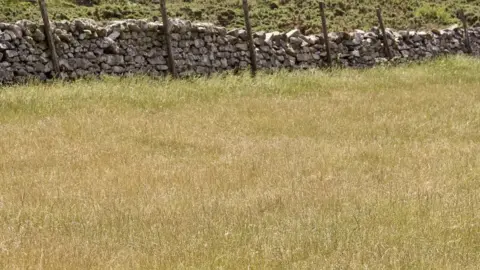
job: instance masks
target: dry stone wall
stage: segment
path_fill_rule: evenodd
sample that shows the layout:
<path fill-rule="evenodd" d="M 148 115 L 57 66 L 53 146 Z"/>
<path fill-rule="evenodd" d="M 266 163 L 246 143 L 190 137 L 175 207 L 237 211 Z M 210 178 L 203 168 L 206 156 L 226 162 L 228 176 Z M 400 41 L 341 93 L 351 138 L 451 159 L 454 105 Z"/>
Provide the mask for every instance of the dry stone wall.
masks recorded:
<path fill-rule="evenodd" d="M 73 79 L 89 75 L 110 74 L 134 74 L 167 75 L 167 56 L 162 23 L 143 20 L 131 20 L 100 23 L 87 19 L 78 19 L 73 21 L 53 22 L 52 26 L 61 68 L 61 77 Z M 231 70 L 248 68 L 250 60 L 248 51 L 246 31 L 241 29 L 229 30 L 209 24 L 191 23 L 187 21 L 172 20 L 171 29 L 172 43 L 177 70 L 180 76 L 202 75 Z M 44 33 L 43 25 L 23 20 L 14 24 L 0 23 L 0 84 L 23 82 L 30 77 L 45 79 L 52 76 L 52 65 Z M 275 32 L 258 32 L 254 34 L 258 68 L 263 69 L 301 69 L 322 67 L 326 66 L 325 39 L 320 35 L 303 36 L 297 29 L 287 33 Z M 395 31 L 387 29 L 388 40 L 396 61 L 425 59 L 445 54 L 459 54 L 467 52 L 463 40 L 463 29 L 453 27 L 445 30 L 421 31 Z M 382 37 L 377 28 L 367 32 L 359 30 L 349 33 L 330 33 L 330 45 L 334 60 L 337 64 L 346 67 L 368 67 L 387 61 L 382 44 Z M 474 53 L 478 53 L 480 42 L 480 28 L 470 28 L 469 32 Z"/>

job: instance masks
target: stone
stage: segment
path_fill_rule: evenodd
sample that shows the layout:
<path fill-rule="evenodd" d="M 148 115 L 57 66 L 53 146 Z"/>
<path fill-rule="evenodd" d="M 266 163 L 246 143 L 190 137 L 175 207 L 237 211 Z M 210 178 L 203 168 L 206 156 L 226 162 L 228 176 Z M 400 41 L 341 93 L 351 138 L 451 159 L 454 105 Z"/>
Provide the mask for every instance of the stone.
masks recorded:
<path fill-rule="evenodd" d="M 18 56 L 20 54 L 15 50 L 7 50 L 6 49 L 5 54 L 7 57 L 8 58 L 13 58 Z"/>
<path fill-rule="evenodd" d="M 120 38 L 120 32 L 118 31 L 113 31 L 109 36 L 108 34 L 108 38 L 112 40 L 113 41 L 115 41 L 119 36 Z"/>
<path fill-rule="evenodd" d="M 28 65 L 26 67 L 26 71 L 29 73 L 34 73 L 35 71 L 35 70 L 32 66 Z"/>
<path fill-rule="evenodd" d="M 412 41 L 417 42 L 423 41 L 423 37 L 417 34 L 418 35 L 414 35 L 412 39 Z"/>
<path fill-rule="evenodd" d="M 28 62 L 34 62 L 39 61 L 39 57 L 35 55 L 29 54 L 31 55 L 26 56 L 26 59 L 24 59 Z"/>
<path fill-rule="evenodd" d="M 296 37 L 292 37 L 288 39 L 291 41 L 289 42 L 293 45 L 297 45 L 300 46 L 303 42 L 304 41 L 300 38 Z"/>
<path fill-rule="evenodd" d="M 152 64 L 153 65 L 161 65 L 166 64 L 166 62 L 165 58 L 161 56 L 158 56 L 154 58 L 149 58 L 147 59 L 148 63 Z"/>
<path fill-rule="evenodd" d="M 97 57 L 94 52 L 90 52 L 90 51 L 86 53 L 85 56 L 87 59 L 93 59 L 97 58 Z"/>
<path fill-rule="evenodd" d="M 88 69 L 92 64 L 91 62 L 86 59 L 78 58 L 79 59 L 75 59 L 75 65 L 77 68 L 84 69 Z"/>
<path fill-rule="evenodd" d="M 266 34 L 266 41 L 270 39 L 273 42 L 280 42 L 278 41 L 286 40 L 286 35 L 277 31 L 274 32 Z"/>
<path fill-rule="evenodd" d="M 96 23 L 94 20 L 82 18 L 83 19 L 76 19 L 72 22 L 74 26 L 77 31 L 81 32 L 86 29 L 87 29 L 91 30 L 95 28 L 96 24 Z"/>
<path fill-rule="evenodd" d="M 310 45 L 313 45 L 319 43 L 320 40 L 319 37 L 318 37 L 314 35 L 311 35 L 307 36 L 302 36 L 301 38 Z"/>
<path fill-rule="evenodd" d="M 19 25 L 13 24 L 10 25 L 6 28 L 15 34 L 14 35 L 17 37 L 15 38 L 21 38 L 23 37 L 23 33 L 22 29 Z"/>
<path fill-rule="evenodd" d="M 227 43 L 227 39 L 224 37 L 217 37 L 216 41 L 217 43 L 217 44 L 221 45 L 225 45 Z"/>
<path fill-rule="evenodd" d="M 293 37 L 297 37 L 298 38 L 301 34 L 299 30 L 297 29 L 293 29 L 295 30 L 292 30 L 287 33 L 286 32 L 286 37 L 289 39 Z"/>
<path fill-rule="evenodd" d="M 222 58 L 220 61 L 221 63 L 221 67 L 226 68 L 228 67 L 228 62 L 226 58 Z"/>
<path fill-rule="evenodd" d="M 236 48 L 242 51 L 248 51 L 248 44 L 244 43 L 239 43 L 235 45 Z"/>
<path fill-rule="evenodd" d="M 244 29 L 234 29 L 232 30 L 227 32 L 227 35 L 242 39 L 242 40 L 246 40 L 248 38 L 247 33 Z"/>
<path fill-rule="evenodd" d="M 108 48 L 116 43 L 115 42 L 115 41 L 110 38 L 111 37 L 106 37 L 101 40 L 97 41 L 97 45 L 101 48 L 104 49 Z"/>
<path fill-rule="evenodd" d="M 106 63 L 111 66 L 116 66 L 125 64 L 124 63 L 124 56 L 120 55 L 106 55 Z"/>
<path fill-rule="evenodd" d="M 138 25 L 134 23 L 128 23 L 127 26 L 128 27 L 130 31 L 137 32 L 141 32 L 142 30 L 142 28 Z"/>
<path fill-rule="evenodd" d="M 261 46 L 265 44 L 265 40 L 257 37 L 255 38 L 254 39 L 254 44 L 257 46 Z"/>
<path fill-rule="evenodd" d="M 144 64 L 146 62 L 144 57 L 142 56 L 136 56 L 134 60 L 136 62 L 134 63 L 140 64 Z"/>
<path fill-rule="evenodd" d="M 7 41 L 14 40 L 18 38 L 16 34 L 12 31 L 8 30 L 5 30 L 3 34 L 4 34 L 4 39 Z"/>
<path fill-rule="evenodd" d="M 255 33 L 254 33 L 253 37 L 263 39 L 261 40 L 265 40 L 266 36 L 266 32 L 264 31 L 260 31 Z"/>
<path fill-rule="evenodd" d="M 180 41 L 182 38 L 182 36 L 178 33 L 172 33 L 171 35 L 171 39 L 176 41 Z"/>
<path fill-rule="evenodd" d="M 126 69 L 120 66 L 113 66 L 112 70 L 113 70 L 114 73 L 123 73 L 125 70 Z"/>
<path fill-rule="evenodd" d="M 443 31 L 437 29 L 433 29 L 432 32 L 434 34 L 439 36 L 443 35 Z"/>
<path fill-rule="evenodd" d="M 36 72 L 44 72 L 45 68 L 45 65 L 39 62 L 38 62 L 33 65 L 33 66 Z"/>
<path fill-rule="evenodd" d="M 205 46 L 205 41 L 201 39 L 197 39 L 194 41 L 194 45 L 196 48 L 200 48 L 204 46 Z"/>
<path fill-rule="evenodd" d="M 59 61 L 59 65 L 61 69 L 69 71 L 72 71 L 73 69 L 70 64 L 66 59 L 60 59 Z"/>
<path fill-rule="evenodd" d="M 106 28 L 100 27 L 101 28 L 97 28 L 95 32 L 96 33 L 98 37 L 106 37 L 108 32 Z"/>
<path fill-rule="evenodd" d="M 101 63 L 100 68 L 101 66 L 102 70 L 110 70 L 111 68 L 111 66 L 105 63 Z"/>
<path fill-rule="evenodd" d="M 164 71 L 168 70 L 168 66 L 166 65 L 157 65 L 155 66 L 158 71 Z"/>
<path fill-rule="evenodd" d="M 303 62 L 309 61 L 313 59 L 312 55 L 310 54 L 298 54 L 297 56 L 297 60 Z"/>
<path fill-rule="evenodd" d="M 268 52 L 272 49 L 268 46 L 261 46 L 260 49 L 260 51 L 264 52 Z"/>

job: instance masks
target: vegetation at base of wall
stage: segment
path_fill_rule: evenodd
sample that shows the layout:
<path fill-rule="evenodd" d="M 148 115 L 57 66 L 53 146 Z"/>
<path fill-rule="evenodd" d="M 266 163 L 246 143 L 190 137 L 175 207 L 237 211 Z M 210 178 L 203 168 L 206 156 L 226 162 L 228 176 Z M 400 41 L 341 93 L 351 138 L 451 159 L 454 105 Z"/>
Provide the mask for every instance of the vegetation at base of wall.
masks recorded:
<path fill-rule="evenodd" d="M 468 20 L 471 25 L 480 25 L 480 0 L 447 0 L 443 1 L 431 0 L 398 0 L 394 1 L 358 0 L 353 1 L 337 0 L 326 0 L 328 21 L 332 30 L 339 31 L 358 29 L 367 29 L 377 25 L 375 10 L 379 5 L 383 8 L 386 26 L 399 29 L 403 28 L 444 27 L 456 22 L 456 11 L 461 8 L 465 9 Z M 252 8 L 251 12 L 253 27 L 257 30 L 281 30 L 286 31 L 296 27 L 307 33 L 319 32 L 321 25 L 317 0 L 249 0 Z M 82 17 L 87 17 L 99 20 L 110 20 L 134 18 L 152 18 L 156 16 L 160 16 L 159 5 L 150 0 L 47 0 L 51 17 L 56 20 L 71 19 Z M 168 7 L 170 16 L 196 21 L 208 21 L 231 28 L 238 27 L 243 27 L 244 21 L 241 0 L 167 0 Z M 0 0 L 0 21 L 13 21 L 21 19 L 39 20 L 40 16 L 36 1 L 24 0 Z"/>
<path fill-rule="evenodd" d="M 319 269 L 477 269 L 480 264 L 480 92 L 480 61 L 469 58 L 448 58 L 426 63 L 393 68 L 380 67 L 367 70 L 350 70 L 281 72 L 252 79 L 248 74 L 184 80 L 157 80 L 141 77 L 82 80 L 71 83 L 59 82 L 0 88 L 0 269 Z"/>

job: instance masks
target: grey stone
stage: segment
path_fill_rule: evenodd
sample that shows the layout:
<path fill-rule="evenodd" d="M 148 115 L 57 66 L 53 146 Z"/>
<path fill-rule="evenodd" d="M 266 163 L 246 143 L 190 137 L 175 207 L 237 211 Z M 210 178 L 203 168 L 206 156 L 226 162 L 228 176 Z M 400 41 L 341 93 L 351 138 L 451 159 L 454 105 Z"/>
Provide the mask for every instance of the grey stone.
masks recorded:
<path fill-rule="evenodd" d="M 18 56 L 20 54 L 15 50 L 7 50 L 6 49 L 5 54 L 8 58 L 13 58 Z"/>
<path fill-rule="evenodd" d="M 6 28 L 15 34 L 14 35 L 17 37 L 15 38 L 21 38 L 23 37 L 23 33 L 22 29 L 19 25 L 13 24 L 10 25 Z"/>
<path fill-rule="evenodd" d="M 83 69 L 88 69 L 92 64 L 91 62 L 86 59 L 78 58 L 80 59 L 75 59 L 75 64 L 76 62 L 75 66 L 78 68 Z"/>
<path fill-rule="evenodd" d="M 39 61 L 40 58 L 38 56 L 30 54 L 31 55 L 27 55 L 26 57 L 26 61 L 30 62 L 34 62 Z"/>
<path fill-rule="evenodd" d="M 149 58 L 147 59 L 148 63 L 152 64 L 153 65 L 161 65 L 166 64 L 166 62 L 165 58 L 161 56 L 158 56 L 154 58 Z"/>
<path fill-rule="evenodd" d="M 17 74 L 15 75 L 20 76 L 29 76 L 29 74 L 25 69 L 21 68 L 22 69 L 18 69 L 16 72 Z"/>
<path fill-rule="evenodd" d="M 6 41 L 14 40 L 18 38 L 15 33 L 16 32 L 14 32 L 10 30 L 5 30 L 3 34 L 4 34 L 4 37 Z"/>
<path fill-rule="evenodd" d="M 111 68 L 111 66 L 105 63 L 101 63 L 101 65 L 100 65 L 103 70 L 110 70 Z"/>
<path fill-rule="evenodd" d="M 205 46 L 205 41 L 201 39 L 197 39 L 194 41 L 194 45 L 196 48 L 200 48 L 204 46 Z"/>
<path fill-rule="evenodd" d="M 89 51 L 89 52 L 86 53 L 85 56 L 87 59 L 94 59 L 98 57 L 96 56 L 95 53 Z"/>
<path fill-rule="evenodd" d="M 106 55 L 106 63 L 111 66 L 114 66 L 123 65 L 125 61 L 124 60 L 124 56 L 120 55 Z"/>
<path fill-rule="evenodd" d="M 158 71 L 164 71 L 168 70 L 168 66 L 166 65 L 157 65 L 155 66 Z"/>
<path fill-rule="evenodd" d="M 247 37 L 247 34 L 245 30 L 241 29 L 234 29 L 232 30 L 227 32 L 227 35 L 232 36 L 238 38 L 244 39 L 244 41 Z"/>
<path fill-rule="evenodd" d="M 70 64 L 68 60 L 64 59 L 60 59 L 59 61 L 59 65 L 61 69 L 69 71 L 72 71 L 73 69 Z"/>
<path fill-rule="evenodd" d="M 301 34 L 299 30 L 297 29 L 293 29 L 295 30 L 292 30 L 287 33 L 286 32 L 286 37 L 289 39 L 293 37 L 299 37 Z"/>
<path fill-rule="evenodd" d="M 172 33 L 171 35 L 171 39 L 176 41 L 180 41 L 182 38 L 182 36 L 178 33 Z"/>
<path fill-rule="evenodd" d="M 134 23 L 131 23 L 127 24 L 127 25 L 130 31 L 137 32 L 141 32 L 142 30 L 142 28 L 138 25 Z"/>
<path fill-rule="evenodd" d="M 258 38 L 254 38 L 254 42 L 256 46 L 261 46 L 265 44 L 265 40 L 257 37 Z"/>
<path fill-rule="evenodd" d="M 235 45 L 236 48 L 242 51 L 248 51 L 248 44 L 244 43 L 239 43 Z"/>
<path fill-rule="evenodd" d="M 288 40 L 290 40 L 290 42 L 292 45 L 296 45 L 300 46 L 303 42 L 304 41 L 300 38 L 296 37 L 292 37 Z"/>
<path fill-rule="evenodd" d="M 113 41 L 115 41 L 119 36 L 120 38 L 120 32 L 116 31 L 113 31 L 109 36 L 108 34 L 108 38 L 112 40 Z"/>
<path fill-rule="evenodd" d="M 80 18 L 82 19 L 75 19 L 73 22 L 73 24 L 76 30 L 80 32 L 87 29 L 91 30 L 95 28 L 96 24 L 96 22 L 90 19 Z"/>
<path fill-rule="evenodd" d="M 114 73 L 123 73 L 125 70 L 125 68 L 118 66 L 113 66 L 112 70 L 113 70 Z"/>
<path fill-rule="evenodd" d="M 297 56 L 297 60 L 303 62 L 309 61 L 313 59 L 312 55 L 310 54 L 298 54 Z"/>
<path fill-rule="evenodd" d="M 286 35 L 281 33 L 277 31 L 274 32 L 266 34 L 266 39 L 264 40 L 268 43 L 273 42 L 278 42 L 286 39 Z"/>
<path fill-rule="evenodd" d="M 115 44 L 114 40 L 110 39 L 112 38 L 106 37 L 101 40 L 97 41 L 97 45 L 101 48 L 104 49 L 108 48 L 113 45 Z"/>
<path fill-rule="evenodd" d="M 136 64 L 137 63 L 140 64 L 144 64 L 145 62 L 145 58 L 142 56 L 136 56 L 134 60 Z"/>
<path fill-rule="evenodd" d="M 33 65 L 33 66 L 36 72 L 44 72 L 45 68 L 45 65 L 39 62 L 38 62 Z"/>

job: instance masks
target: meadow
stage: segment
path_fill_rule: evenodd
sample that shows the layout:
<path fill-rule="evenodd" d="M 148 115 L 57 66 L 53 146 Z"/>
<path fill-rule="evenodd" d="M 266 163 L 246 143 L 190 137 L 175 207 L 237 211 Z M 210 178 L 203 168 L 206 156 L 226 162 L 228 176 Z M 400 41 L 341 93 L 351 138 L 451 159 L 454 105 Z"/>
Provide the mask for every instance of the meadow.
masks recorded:
<path fill-rule="evenodd" d="M 426 63 L 364 70 L 301 71 L 261 74 L 254 80 L 248 75 L 223 75 L 185 80 L 153 79 L 145 77 L 89 79 L 72 82 L 35 83 L 0 88 L 0 269 L 419 269 L 478 269 L 480 262 L 480 63 L 475 58 L 453 57 Z"/>
<path fill-rule="evenodd" d="M 456 16 L 456 10 L 465 9 L 467 18 L 470 25 L 480 26 L 480 0 L 347 0 L 325 0 L 327 7 L 327 19 L 331 31 L 350 31 L 356 28 L 366 30 L 378 25 L 375 11 L 377 7 L 383 7 L 386 26 L 399 29 L 421 29 L 437 27 L 446 27 L 459 22 Z M 276 31 L 289 31 L 295 27 L 300 28 L 305 34 L 322 33 L 317 0 L 248 0 L 251 7 L 251 14 L 252 24 L 255 30 Z M 160 16 L 159 4 L 151 0 L 46 0 L 51 18 L 55 20 L 72 19 L 86 17 L 101 21 L 135 18 L 140 19 L 151 19 L 155 16 Z M 243 14 L 241 0 L 166 0 L 170 16 L 195 21 L 209 22 L 231 28 L 244 26 Z M 36 1 L 26 0 L 0 0 L 0 21 L 13 21 L 23 19 L 40 20 L 40 13 Z"/>

